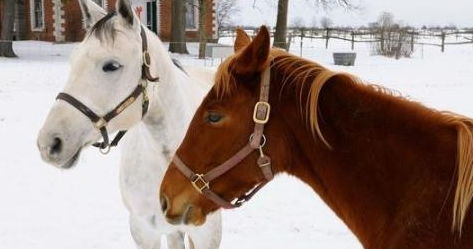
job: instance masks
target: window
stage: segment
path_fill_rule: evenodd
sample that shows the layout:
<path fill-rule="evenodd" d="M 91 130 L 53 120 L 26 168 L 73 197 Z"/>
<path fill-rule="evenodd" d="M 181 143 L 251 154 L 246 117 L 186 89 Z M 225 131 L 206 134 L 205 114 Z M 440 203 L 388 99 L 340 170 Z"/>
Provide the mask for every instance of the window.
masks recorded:
<path fill-rule="evenodd" d="M 186 29 L 189 30 L 197 30 L 198 26 L 198 0 L 187 0 L 186 3 L 186 15 L 185 13 L 186 21 Z"/>
<path fill-rule="evenodd" d="M 33 31 L 40 31 L 44 30 L 44 13 L 43 0 L 32 0 L 30 1 L 31 17 L 31 27 Z"/>
<path fill-rule="evenodd" d="M 102 7 L 104 7 L 104 0 L 93 0 L 96 4 Z"/>
<path fill-rule="evenodd" d="M 147 27 L 152 31 L 156 33 L 157 33 L 157 5 L 156 1 L 146 2 L 146 15 Z"/>

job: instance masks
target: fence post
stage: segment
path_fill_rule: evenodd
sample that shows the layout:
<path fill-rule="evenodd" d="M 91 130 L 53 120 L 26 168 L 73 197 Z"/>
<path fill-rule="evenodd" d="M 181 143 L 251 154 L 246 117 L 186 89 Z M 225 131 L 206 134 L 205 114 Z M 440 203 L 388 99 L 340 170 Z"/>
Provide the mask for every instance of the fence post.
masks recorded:
<path fill-rule="evenodd" d="M 329 36 L 330 30 L 329 28 L 326 28 L 326 49 L 328 49 L 329 40 Z"/>
<path fill-rule="evenodd" d="M 442 31 L 441 38 L 442 42 L 441 47 L 441 52 L 443 53 L 445 50 L 445 32 Z"/>
<path fill-rule="evenodd" d="M 411 35 L 411 51 L 414 51 L 414 32 L 412 32 Z"/>
<path fill-rule="evenodd" d="M 304 30 L 302 27 L 300 31 L 301 32 L 300 37 L 300 55 L 302 58 L 303 46 L 303 39 L 305 35 Z"/>
<path fill-rule="evenodd" d="M 291 44 L 292 42 L 293 36 L 292 32 L 289 32 L 288 35 L 286 47 L 286 51 L 289 51 L 290 49 Z"/>
<path fill-rule="evenodd" d="M 355 34 L 352 30 L 351 35 L 351 39 L 352 37 L 351 42 L 351 49 L 353 52 L 354 48 L 355 38 Z"/>
<path fill-rule="evenodd" d="M 381 51 L 384 51 L 385 50 L 384 41 L 384 32 L 385 32 L 383 28 L 380 32 L 380 47 Z"/>

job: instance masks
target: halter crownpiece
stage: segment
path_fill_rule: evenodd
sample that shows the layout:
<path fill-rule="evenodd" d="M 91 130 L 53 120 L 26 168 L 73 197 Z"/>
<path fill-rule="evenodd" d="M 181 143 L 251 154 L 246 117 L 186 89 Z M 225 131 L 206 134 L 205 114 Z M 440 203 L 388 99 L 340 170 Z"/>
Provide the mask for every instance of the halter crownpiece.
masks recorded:
<path fill-rule="evenodd" d="M 271 166 L 271 161 L 269 156 L 265 155 L 263 149 L 266 143 L 266 138 L 264 135 L 264 125 L 268 122 L 270 114 L 270 104 L 268 103 L 270 82 L 270 68 L 269 65 L 262 74 L 259 100 L 255 105 L 253 115 L 253 120 L 255 124 L 253 133 L 250 135 L 248 144 L 241 149 L 235 154 L 224 162 L 211 170 L 205 174 L 198 174 L 193 172 L 179 157 L 176 152 L 173 162 L 177 169 L 190 181 L 192 185 L 197 191 L 216 204 L 227 209 L 239 207 L 250 199 L 267 183 L 274 178 L 273 172 Z M 242 196 L 233 201 L 227 201 L 210 189 L 210 182 L 237 166 L 240 162 L 256 150 L 260 151 L 257 163 L 265 178 L 265 180 L 249 191 Z"/>
<path fill-rule="evenodd" d="M 111 142 L 109 140 L 108 133 L 106 127 L 109 121 L 117 116 L 133 103 L 143 93 L 142 104 L 142 117 L 147 113 L 149 105 L 149 101 L 146 90 L 147 82 L 158 82 L 160 77 L 153 77 L 150 72 L 151 59 L 148 50 L 147 38 L 143 26 L 141 26 L 142 51 L 143 55 L 142 73 L 141 78 L 144 81 L 139 83 L 131 94 L 121 102 L 112 110 L 103 116 L 98 115 L 88 107 L 68 93 L 60 92 L 55 99 L 65 101 L 80 111 L 91 120 L 95 128 L 99 130 L 103 138 L 103 141 L 92 144 L 95 147 L 99 148 L 101 153 L 106 154 L 110 151 L 111 147 L 117 146 L 119 142 L 127 132 L 127 130 L 120 130 Z"/>

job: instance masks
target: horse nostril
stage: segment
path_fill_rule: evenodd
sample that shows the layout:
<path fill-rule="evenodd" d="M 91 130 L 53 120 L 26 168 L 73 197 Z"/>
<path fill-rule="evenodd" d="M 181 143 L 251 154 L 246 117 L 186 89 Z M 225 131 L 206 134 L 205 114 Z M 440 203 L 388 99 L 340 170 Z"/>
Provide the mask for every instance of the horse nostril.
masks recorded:
<path fill-rule="evenodd" d="M 167 213 L 166 212 L 168 208 L 168 201 L 167 197 L 166 197 L 163 195 L 161 195 L 160 200 L 161 205 L 161 209 L 163 213 Z"/>
<path fill-rule="evenodd" d="M 49 151 L 50 155 L 59 154 L 62 150 L 63 144 L 61 139 L 57 137 L 55 137 Z"/>
<path fill-rule="evenodd" d="M 193 209 L 192 205 L 189 205 L 184 213 L 183 218 L 183 223 L 187 225 L 190 223 L 191 216 L 192 214 L 192 209 Z"/>

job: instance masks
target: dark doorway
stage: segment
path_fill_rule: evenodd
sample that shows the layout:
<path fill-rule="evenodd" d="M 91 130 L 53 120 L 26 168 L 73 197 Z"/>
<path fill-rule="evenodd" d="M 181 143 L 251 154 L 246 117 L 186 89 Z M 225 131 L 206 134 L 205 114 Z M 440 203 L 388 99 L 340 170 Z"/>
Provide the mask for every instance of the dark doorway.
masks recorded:
<path fill-rule="evenodd" d="M 146 3 L 147 5 L 147 27 L 152 31 L 156 33 L 157 33 L 157 4 L 155 0 Z"/>

